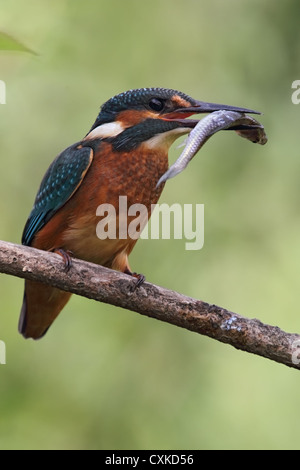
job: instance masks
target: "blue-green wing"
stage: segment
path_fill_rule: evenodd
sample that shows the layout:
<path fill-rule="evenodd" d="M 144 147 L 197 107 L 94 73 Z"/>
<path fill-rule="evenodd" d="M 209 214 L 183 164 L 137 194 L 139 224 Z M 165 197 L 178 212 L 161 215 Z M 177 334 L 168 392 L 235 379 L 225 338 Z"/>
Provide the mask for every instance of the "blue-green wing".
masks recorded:
<path fill-rule="evenodd" d="M 22 244 L 29 246 L 35 235 L 68 200 L 79 187 L 93 159 L 93 150 L 89 147 L 82 147 L 77 143 L 62 152 L 53 162 L 47 171 L 42 181 L 35 200 L 34 206 L 28 219 L 23 232 L 22 240 Z"/>

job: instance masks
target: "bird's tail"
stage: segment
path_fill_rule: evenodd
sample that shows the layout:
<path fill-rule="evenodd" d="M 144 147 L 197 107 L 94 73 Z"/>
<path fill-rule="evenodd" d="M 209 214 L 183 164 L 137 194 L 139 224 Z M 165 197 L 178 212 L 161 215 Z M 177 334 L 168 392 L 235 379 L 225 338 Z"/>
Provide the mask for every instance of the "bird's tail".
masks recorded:
<path fill-rule="evenodd" d="M 71 293 L 60 290 L 38 282 L 25 280 L 25 289 L 22 307 L 19 322 L 19 332 L 26 338 L 39 339 L 44 336 L 51 325 L 60 312 L 69 300 Z"/>

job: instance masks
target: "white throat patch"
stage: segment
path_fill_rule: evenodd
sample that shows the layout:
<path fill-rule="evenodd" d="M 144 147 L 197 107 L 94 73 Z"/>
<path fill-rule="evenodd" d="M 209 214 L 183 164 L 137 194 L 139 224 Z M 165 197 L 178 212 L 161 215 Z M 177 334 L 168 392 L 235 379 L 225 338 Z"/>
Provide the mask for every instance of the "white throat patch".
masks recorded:
<path fill-rule="evenodd" d="M 157 134 L 146 141 L 144 143 L 149 149 L 153 149 L 165 147 L 168 150 L 171 145 L 172 145 L 174 141 L 182 135 L 189 133 L 192 129 L 185 127 L 181 127 L 169 131 Z"/>

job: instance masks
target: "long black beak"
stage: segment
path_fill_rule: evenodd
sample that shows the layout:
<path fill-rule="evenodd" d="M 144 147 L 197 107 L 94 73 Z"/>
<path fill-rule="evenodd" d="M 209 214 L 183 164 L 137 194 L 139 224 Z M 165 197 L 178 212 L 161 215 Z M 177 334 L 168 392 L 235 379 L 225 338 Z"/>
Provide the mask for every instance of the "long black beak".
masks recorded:
<path fill-rule="evenodd" d="M 177 109 L 175 113 L 187 113 L 187 112 L 192 114 L 209 113 L 216 111 L 223 110 L 233 111 L 242 113 L 257 114 L 262 114 L 258 111 L 253 110 L 246 108 L 239 107 L 228 105 L 218 104 L 199 101 L 195 101 L 195 105 L 194 105 L 190 107 Z"/>
<path fill-rule="evenodd" d="M 194 128 L 199 121 L 192 119 L 185 119 L 195 114 L 213 113 L 211 112 L 226 110 L 224 111 L 238 112 L 242 114 L 262 114 L 258 111 L 252 110 L 251 109 L 234 106 L 221 104 L 204 102 L 196 100 L 193 100 L 191 106 L 176 109 L 176 110 L 170 113 L 165 114 L 160 118 L 164 120 L 176 121 L 178 125 L 183 127 Z M 245 129 L 245 126 L 242 126 L 242 129 Z"/>

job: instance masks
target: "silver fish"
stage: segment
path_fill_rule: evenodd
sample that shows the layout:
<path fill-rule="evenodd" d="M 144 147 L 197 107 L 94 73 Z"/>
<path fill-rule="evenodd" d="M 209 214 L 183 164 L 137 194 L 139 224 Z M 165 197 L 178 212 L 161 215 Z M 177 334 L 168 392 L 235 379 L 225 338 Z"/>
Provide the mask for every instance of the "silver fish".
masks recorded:
<path fill-rule="evenodd" d="M 159 180 L 156 187 L 167 180 L 177 175 L 184 170 L 190 161 L 212 135 L 221 130 L 234 130 L 241 136 L 253 142 L 263 145 L 267 142 L 267 137 L 265 133 L 264 128 L 258 121 L 251 117 L 242 113 L 233 111 L 219 110 L 212 113 L 202 119 L 189 134 L 185 147 L 181 154 L 174 164 L 165 172 Z"/>

